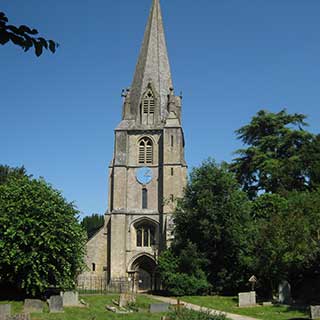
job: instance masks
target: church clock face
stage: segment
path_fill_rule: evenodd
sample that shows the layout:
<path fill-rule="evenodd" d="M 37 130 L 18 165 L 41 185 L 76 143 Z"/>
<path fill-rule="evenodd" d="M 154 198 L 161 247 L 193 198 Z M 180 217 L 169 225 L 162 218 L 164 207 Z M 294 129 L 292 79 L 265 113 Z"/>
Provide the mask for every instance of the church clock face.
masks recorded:
<path fill-rule="evenodd" d="M 136 177 L 139 183 L 144 185 L 148 184 L 152 181 L 153 177 L 153 174 L 151 168 L 147 167 L 143 167 L 136 170 Z"/>

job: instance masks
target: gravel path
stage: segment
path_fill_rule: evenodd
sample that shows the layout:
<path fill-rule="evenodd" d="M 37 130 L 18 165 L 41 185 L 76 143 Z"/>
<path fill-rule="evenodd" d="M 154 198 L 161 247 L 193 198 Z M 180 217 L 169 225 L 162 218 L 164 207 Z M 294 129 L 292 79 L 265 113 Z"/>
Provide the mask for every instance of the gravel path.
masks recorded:
<path fill-rule="evenodd" d="M 228 319 L 235 320 L 258 320 L 258 319 L 246 316 L 229 313 L 207 308 L 192 304 L 184 302 L 185 301 L 180 301 L 186 308 L 198 311 L 202 310 L 213 314 L 220 313 L 222 313 L 226 315 Z M 170 298 L 166 297 L 152 295 L 151 298 L 167 303 L 176 305 L 177 303 L 177 299 Z"/>

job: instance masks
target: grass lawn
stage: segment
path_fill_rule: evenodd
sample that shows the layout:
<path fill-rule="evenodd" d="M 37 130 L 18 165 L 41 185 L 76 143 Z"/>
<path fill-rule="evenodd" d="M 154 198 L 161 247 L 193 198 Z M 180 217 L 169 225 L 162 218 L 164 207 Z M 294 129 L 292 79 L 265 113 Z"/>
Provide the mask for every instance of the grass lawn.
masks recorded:
<path fill-rule="evenodd" d="M 266 320 L 290 320 L 309 319 L 309 313 L 305 309 L 301 309 L 292 307 L 280 306 L 261 306 L 245 308 L 240 308 L 237 306 L 238 298 L 236 297 L 209 296 L 196 296 L 194 297 L 188 296 L 186 297 L 182 297 L 181 300 L 187 302 L 209 308 L 231 313 L 249 316 L 259 319 Z"/>
<path fill-rule="evenodd" d="M 112 305 L 112 299 L 117 299 L 119 295 L 100 295 L 84 296 L 84 295 L 80 297 L 88 303 L 89 303 L 89 308 L 64 308 L 64 313 L 49 314 L 48 307 L 43 314 L 38 313 L 32 314 L 31 320 L 106 320 L 104 319 L 117 320 L 125 319 L 128 320 L 159 320 L 162 314 L 151 314 L 147 311 L 150 303 L 159 303 L 158 301 L 142 296 L 137 296 L 137 307 L 145 310 L 138 313 L 126 314 L 122 315 L 113 313 L 105 310 L 105 305 Z M 12 303 L 13 313 L 18 313 L 22 312 L 23 304 L 22 302 L 2 301 L 0 303 Z"/>

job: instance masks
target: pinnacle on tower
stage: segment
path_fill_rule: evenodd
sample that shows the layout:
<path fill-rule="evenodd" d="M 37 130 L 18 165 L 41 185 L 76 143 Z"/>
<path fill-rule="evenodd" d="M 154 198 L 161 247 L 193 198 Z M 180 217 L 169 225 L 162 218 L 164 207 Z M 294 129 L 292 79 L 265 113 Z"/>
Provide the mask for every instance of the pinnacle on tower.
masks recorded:
<path fill-rule="evenodd" d="M 139 108 L 142 96 L 146 90 L 149 83 L 151 83 L 159 96 L 160 103 L 161 117 L 164 118 L 166 114 L 168 98 L 167 97 L 172 87 L 172 81 L 170 67 L 165 38 L 161 9 L 159 0 L 153 0 L 153 2 L 149 18 L 145 31 L 144 38 L 136 68 L 130 94 L 130 118 L 135 119 L 139 112 Z"/>

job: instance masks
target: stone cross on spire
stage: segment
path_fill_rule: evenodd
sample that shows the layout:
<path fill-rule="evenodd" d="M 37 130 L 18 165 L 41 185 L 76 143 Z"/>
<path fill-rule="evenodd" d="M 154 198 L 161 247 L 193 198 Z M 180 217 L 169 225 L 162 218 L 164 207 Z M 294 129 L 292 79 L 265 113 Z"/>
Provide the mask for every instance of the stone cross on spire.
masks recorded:
<path fill-rule="evenodd" d="M 148 84 L 151 83 L 158 95 L 160 102 L 161 118 L 165 118 L 166 114 L 168 99 L 168 95 L 172 86 L 171 74 L 165 38 L 162 16 L 159 0 L 153 0 L 153 2 L 149 18 L 146 28 L 143 41 L 130 92 L 130 116 L 125 118 L 136 119 L 139 112 L 139 108 L 143 94 L 147 89 Z"/>

